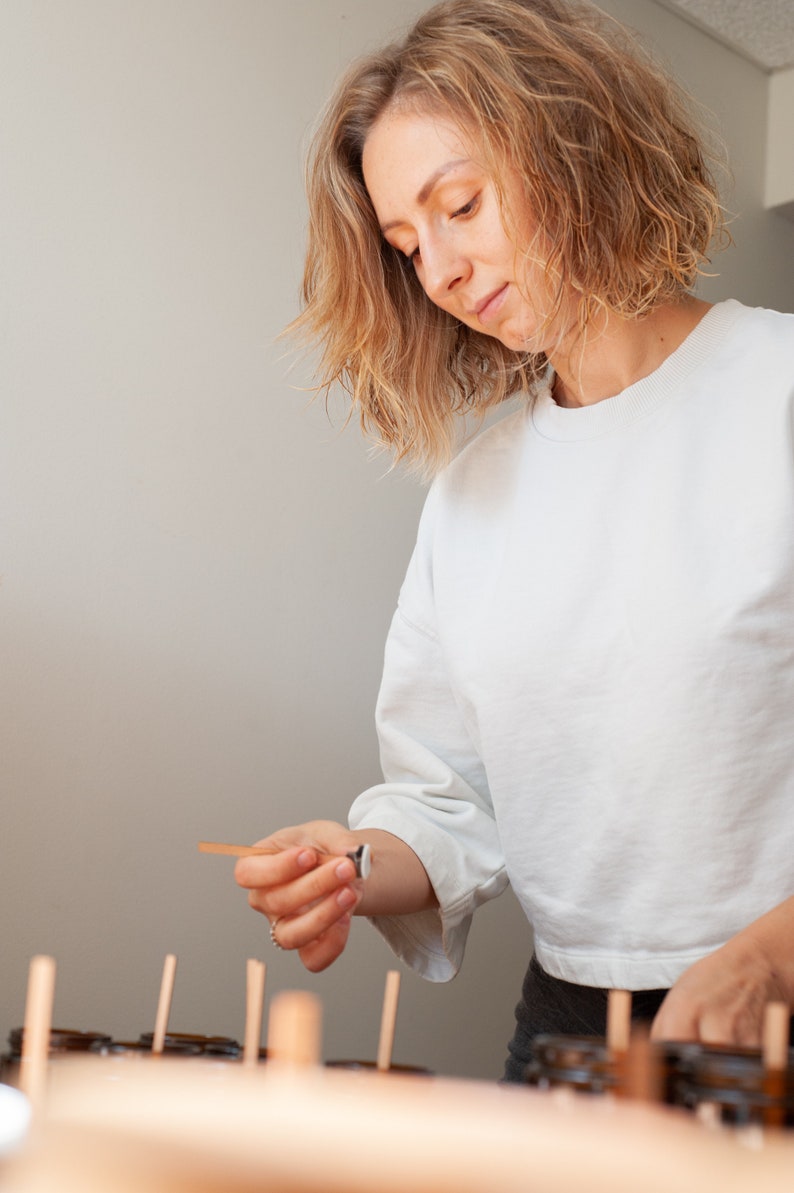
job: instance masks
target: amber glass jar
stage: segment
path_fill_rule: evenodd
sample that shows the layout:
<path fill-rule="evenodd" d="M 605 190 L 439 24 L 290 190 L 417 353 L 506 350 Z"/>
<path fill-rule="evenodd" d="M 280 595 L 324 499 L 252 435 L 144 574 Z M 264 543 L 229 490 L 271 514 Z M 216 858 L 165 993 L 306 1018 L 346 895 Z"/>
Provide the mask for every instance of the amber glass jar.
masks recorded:
<path fill-rule="evenodd" d="M 676 1090 L 679 1079 L 680 1053 L 683 1046 L 678 1044 L 648 1043 L 645 1064 L 649 1071 L 643 1072 L 641 1083 L 629 1062 L 629 1054 L 612 1054 L 603 1037 L 543 1034 L 533 1040 L 533 1055 L 525 1073 L 525 1082 L 539 1088 L 568 1088 L 578 1092 L 593 1094 L 613 1093 L 671 1104 L 676 1103 Z"/>
<path fill-rule="evenodd" d="M 711 1106 L 719 1121 L 733 1126 L 794 1126 L 794 1051 L 790 1051 L 787 1070 L 777 1073 L 766 1071 L 760 1050 L 695 1044 L 680 1047 L 675 1094 L 676 1103 L 694 1111 Z"/>
<path fill-rule="evenodd" d="M 54 1058 L 60 1055 L 93 1052 L 97 1052 L 112 1043 L 111 1037 L 105 1033 L 68 1029 L 52 1028 L 50 1034 L 49 1057 Z M 19 1065 L 21 1060 L 24 1035 L 24 1028 L 20 1027 L 12 1030 L 9 1034 L 8 1043 L 8 1051 L 0 1057 L 0 1081 L 10 1085 L 17 1084 Z"/>
<path fill-rule="evenodd" d="M 167 1033 L 164 1040 L 164 1052 L 170 1055 L 196 1055 L 213 1056 L 218 1058 L 235 1059 L 242 1055 L 242 1049 L 239 1043 L 230 1037 L 218 1036 L 210 1036 L 186 1033 Z M 137 1046 L 144 1051 L 151 1051 L 153 1040 L 153 1032 L 146 1032 L 140 1036 Z"/>
<path fill-rule="evenodd" d="M 526 1082 L 540 1088 L 567 1088 L 580 1092 L 599 1094 L 615 1089 L 617 1083 L 616 1066 L 603 1037 L 543 1034 L 535 1037 L 533 1041 L 533 1056 L 525 1075 Z"/>
<path fill-rule="evenodd" d="M 110 1042 L 111 1037 L 104 1033 L 52 1028 L 50 1032 L 50 1054 L 91 1051 Z M 9 1035 L 9 1043 L 10 1055 L 15 1059 L 21 1058 L 24 1035 L 24 1028 L 18 1028 L 11 1031 Z"/>

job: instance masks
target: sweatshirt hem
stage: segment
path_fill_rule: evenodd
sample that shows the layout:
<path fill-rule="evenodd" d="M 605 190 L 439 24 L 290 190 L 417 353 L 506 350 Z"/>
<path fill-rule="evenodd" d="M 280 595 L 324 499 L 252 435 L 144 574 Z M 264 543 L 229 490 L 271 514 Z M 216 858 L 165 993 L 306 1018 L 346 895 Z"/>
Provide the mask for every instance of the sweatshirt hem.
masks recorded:
<path fill-rule="evenodd" d="M 604 989 L 623 989 L 635 991 L 657 989 L 669 989 L 686 969 L 715 950 L 719 945 L 650 956 L 586 955 L 555 948 L 535 938 L 535 952 L 540 965 L 551 976 L 579 985 Z"/>

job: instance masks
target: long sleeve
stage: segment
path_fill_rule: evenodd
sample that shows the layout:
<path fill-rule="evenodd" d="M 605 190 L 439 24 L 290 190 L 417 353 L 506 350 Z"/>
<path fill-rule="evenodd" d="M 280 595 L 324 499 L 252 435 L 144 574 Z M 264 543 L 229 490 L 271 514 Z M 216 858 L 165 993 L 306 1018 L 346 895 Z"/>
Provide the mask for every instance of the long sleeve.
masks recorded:
<path fill-rule="evenodd" d="M 351 828 L 383 828 L 404 840 L 422 860 L 438 898 L 439 910 L 372 920 L 396 953 L 423 976 L 436 981 L 450 980 L 460 967 L 472 915 L 477 906 L 501 893 L 507 884 L 505 865 L 484 769 L 472 742 L 452 690 L 433 622 L 432 597 L 431 493 L 417 544 L 387 641 L 383 678 L 376 713 L 384 781 L 364 792 L 350 809 Z"/>

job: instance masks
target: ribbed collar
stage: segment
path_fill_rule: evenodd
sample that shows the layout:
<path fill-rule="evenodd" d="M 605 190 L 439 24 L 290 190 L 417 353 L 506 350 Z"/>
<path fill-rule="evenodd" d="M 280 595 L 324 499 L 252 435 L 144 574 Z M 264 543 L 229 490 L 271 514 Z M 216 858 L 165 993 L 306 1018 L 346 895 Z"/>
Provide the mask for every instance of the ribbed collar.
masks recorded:
<path fill-rule="evenodd" d="M 629 424 L 646 415 L 670 398 L 695 369 L 708 360 L 712 353 L 727 337 L 746 308 L 736 300 L 729 299 L 712 306 L 681 345 L 653 372 L 616 395 L 587 406 L 572 408 L 559 407 L 551 396 L 552 370 L 536 393 L 532 408 L 532 423 L 537 433 L 548 439 L 562 441 L 584 440 L 602 435 Z"/>

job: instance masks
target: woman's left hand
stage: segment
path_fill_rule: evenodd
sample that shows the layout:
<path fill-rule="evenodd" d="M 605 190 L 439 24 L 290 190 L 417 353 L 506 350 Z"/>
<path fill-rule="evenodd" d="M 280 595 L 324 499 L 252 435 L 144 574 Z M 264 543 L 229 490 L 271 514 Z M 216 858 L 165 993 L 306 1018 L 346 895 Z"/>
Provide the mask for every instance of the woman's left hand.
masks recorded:
<path fill-rule="evenodd" d="M 655 1040 L 684 1041 L 758 1047 L 761 1041 L 765 1009 L 769 1002 L 794 1003 L 794 897 L 754 922 L 712 953 L 687 969 L 669 991 L 653 1023 L 651 1035 Z"/>

